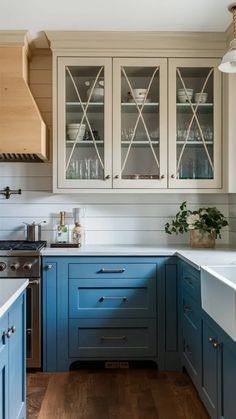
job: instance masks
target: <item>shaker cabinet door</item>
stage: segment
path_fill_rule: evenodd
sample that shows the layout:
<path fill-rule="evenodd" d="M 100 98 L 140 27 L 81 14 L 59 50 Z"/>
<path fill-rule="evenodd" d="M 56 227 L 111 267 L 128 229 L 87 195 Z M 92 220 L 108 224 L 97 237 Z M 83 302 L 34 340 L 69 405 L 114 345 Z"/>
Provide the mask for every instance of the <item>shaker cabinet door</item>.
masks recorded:
<path fill-rule="evenodd" d="M 218 69 L 219 59 L 179 59 L 169 59 L 169 188 L 221 188 L 221 161 L 222 157 L 221 142 L 221 74 Z"/>

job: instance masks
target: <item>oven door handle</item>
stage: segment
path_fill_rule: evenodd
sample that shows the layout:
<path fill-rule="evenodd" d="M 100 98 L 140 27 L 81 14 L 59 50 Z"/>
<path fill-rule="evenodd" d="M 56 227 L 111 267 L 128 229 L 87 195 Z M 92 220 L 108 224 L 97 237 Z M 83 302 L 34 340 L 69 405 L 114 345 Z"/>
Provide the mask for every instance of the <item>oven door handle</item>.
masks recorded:
<path fill-rule="evenodd" d="M 29 280 L 29 285 L 39 285 L 40 283 L 41 282 L 37 279 L 33 280 Z"/>

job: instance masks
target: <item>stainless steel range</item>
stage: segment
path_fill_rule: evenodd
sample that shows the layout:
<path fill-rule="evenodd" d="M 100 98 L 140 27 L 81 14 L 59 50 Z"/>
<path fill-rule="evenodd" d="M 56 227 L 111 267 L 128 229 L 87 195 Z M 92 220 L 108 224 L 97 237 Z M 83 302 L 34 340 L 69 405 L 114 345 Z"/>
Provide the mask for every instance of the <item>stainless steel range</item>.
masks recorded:
<path fill-rule="evenodd" d="M 47 245 L 45 241 L 30 242 L 30 241 L 0 241 L 0 278 L 9 278 L 9 280 L 16 277 L 29 279 L 29 284 L 27 288 L 27 311 L 26 315 L 27 345 L 27 368 L 41 368 L 41 265 L 40 250 Z"/>

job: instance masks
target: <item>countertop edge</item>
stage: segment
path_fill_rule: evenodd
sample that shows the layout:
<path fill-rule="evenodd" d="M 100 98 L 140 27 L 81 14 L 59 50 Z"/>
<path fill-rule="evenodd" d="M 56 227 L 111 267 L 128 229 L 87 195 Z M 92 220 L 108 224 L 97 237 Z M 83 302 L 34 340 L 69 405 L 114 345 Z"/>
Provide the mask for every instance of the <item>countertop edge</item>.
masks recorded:
<path fill-rule="evenodd" d="M 26 288 L 28 285 L 30 280 L 26 279 L 7 300 L 0 308 L 0 318 L 6 313 L 11 306 L 17 299 Z"/>

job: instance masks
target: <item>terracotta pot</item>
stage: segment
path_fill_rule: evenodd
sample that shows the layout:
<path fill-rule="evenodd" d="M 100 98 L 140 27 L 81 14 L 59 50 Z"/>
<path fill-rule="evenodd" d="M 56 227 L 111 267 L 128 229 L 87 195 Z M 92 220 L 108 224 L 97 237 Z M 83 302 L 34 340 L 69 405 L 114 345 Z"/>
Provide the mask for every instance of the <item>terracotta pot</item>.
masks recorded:
<path fill-rule="evenodd" d="M 199 230 L 190 230 L 190 245 L 191 247 L 200 248 L 214 248 L 215 246 L 215 234 L 214 230 L 210 235 L 208 232 L 204 232 Z"/>

